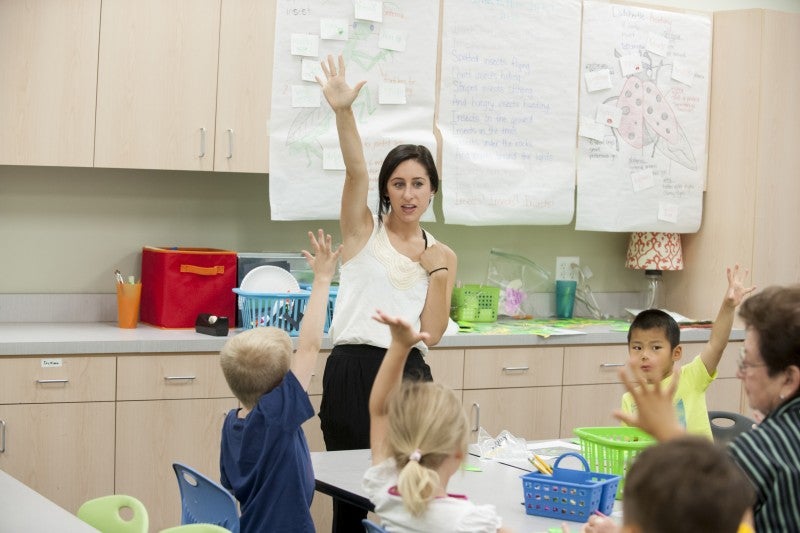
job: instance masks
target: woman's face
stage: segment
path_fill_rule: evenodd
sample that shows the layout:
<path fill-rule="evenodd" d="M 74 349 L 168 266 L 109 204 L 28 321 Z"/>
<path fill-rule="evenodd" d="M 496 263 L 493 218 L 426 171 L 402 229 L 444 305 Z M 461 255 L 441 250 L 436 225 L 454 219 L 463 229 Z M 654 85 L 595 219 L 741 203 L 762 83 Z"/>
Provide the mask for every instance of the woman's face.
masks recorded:
<path fill-rule="evenodd" d="M 782 402 L 781 396 L 781 388 L 785 383 L 785 374 L 781 371 L 771 378 L 768 373 L 766 365 L 759 350 L 759 333 L 751 327 L 747 327 L 743 350 L 739 360 L 739 367 L 737 371 L 737 377 L 742 380 L 750 407 L 765 415 L 772 411 Z"/>
<path fill-rule="evenodd" d="M 418 221 L 429 205 L 433 194 L 427 172 L 424 166 L 414 159 L 409 159 L 398 165 L 387 182 L 386 190 L 391 206 L 391 211 L 393 215 L 405 221 Z"/>

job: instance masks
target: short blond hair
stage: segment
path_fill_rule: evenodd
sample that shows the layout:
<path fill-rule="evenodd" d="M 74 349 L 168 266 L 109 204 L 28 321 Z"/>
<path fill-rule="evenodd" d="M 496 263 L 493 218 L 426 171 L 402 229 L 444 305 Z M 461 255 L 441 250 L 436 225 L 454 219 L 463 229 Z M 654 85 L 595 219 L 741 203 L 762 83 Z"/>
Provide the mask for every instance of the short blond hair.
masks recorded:
<path fill-rule="evenodd" d="M 389 452 L 395 459 L 399 472 L 397 487 L 406 508 L 415 517 L 424 513 L 439 483 L 439 477 L 436 470 L 447 457 L 458 451 L 466 452 L 468 437 L 468 422 L 460 401 L 452 390 L 438 383 L 415 381 L 404 381 L 400 388 L 390 397 L 388 409 L 388 427 L 386 442 Z M 418 450 L 420 455 L 419 460 L 409 460 Z"/>
<path fill-rule="evenodd" d="M 284 330 L 273 327 L 258 327 L 238 334 L 227 341 L 220 352 L 220 363 L 224 375 L 231 390 L 244 407 L 251 409 L 257 404 L 259 398 L 280 384 L 290 367 L 293 348 L 291 339 Z"/>

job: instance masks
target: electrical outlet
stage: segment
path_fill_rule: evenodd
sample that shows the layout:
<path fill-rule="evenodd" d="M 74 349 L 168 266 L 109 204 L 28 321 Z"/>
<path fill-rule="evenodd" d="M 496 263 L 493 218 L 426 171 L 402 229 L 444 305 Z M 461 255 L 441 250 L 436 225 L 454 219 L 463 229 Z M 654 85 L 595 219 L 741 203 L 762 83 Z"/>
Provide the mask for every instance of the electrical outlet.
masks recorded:
<path fill-rule="evenodd" d="M 579 257 L 572 256 L 568 257 L 556 257 L 556 271 L 555 280 L 573 280 L 578 281 L 578 272 L 580 261 Z"/>

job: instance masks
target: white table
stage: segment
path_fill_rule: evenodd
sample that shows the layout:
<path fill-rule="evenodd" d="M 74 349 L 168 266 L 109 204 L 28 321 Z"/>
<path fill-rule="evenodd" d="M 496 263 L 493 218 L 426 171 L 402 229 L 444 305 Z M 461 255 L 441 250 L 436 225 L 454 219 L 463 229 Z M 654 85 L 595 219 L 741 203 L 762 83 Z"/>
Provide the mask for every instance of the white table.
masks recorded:
<path fill-rule="evenodd" d="M 453 476 L 448 485 L 448 492 L 466 495 L 471 501 L 481 504 L 489 503 L 494 505 L 502 518 L 504 527 L 509 527 L 517 533 L 547 532 L 549 528 L 560 528 L 561 520 L 553 519 L 526 514 L 523 502 L 524 496 L 520 477 L 530 470 L 498 462 L 482 460 L 477 456 L 468 454 L 464 463 L 464 468 Z M 373 506 L 361 487 L 361 481 L 364 473 L 371 464 L 370 449 L 326 452 L 311 452 L 316 481 L 316 490 L 368 510 L 372 510 Z M 578 531 L 581 525 L 576 522 L 568 522 L 572 531 Z M 481 471 L 471 471 L 472 467 Z"/>
<path fill-rule="evenodd" d="M 99 533 L 97 530 L 0 469 L 0 532 L 50 533 L 54 532 L 65 533 Z"/>

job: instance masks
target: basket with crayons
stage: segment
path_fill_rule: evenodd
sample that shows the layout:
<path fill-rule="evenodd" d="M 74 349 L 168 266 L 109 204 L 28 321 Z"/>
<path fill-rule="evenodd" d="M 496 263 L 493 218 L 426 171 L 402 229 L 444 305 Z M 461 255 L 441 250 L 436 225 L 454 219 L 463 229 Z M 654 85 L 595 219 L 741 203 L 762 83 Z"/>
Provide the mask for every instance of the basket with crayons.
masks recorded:
<path fill-rule="evenodd" d="M 565 453 L 557 458 L 549 475 L 534 463 L 539 472 L 531 472 L 522 476 L 525 509 L 527 514 L 572 521 L 585 522 L 594 513 L 610 514 L 613 509 L 615 496 L 620 477 L 616 475 L 591 472 L 585 458 L 577 453 Z M 575 470 L 559 467 L 561 460 L 570 456 L 580 459 L 585 470 Z"/>

